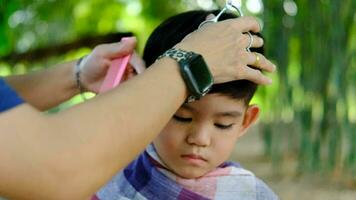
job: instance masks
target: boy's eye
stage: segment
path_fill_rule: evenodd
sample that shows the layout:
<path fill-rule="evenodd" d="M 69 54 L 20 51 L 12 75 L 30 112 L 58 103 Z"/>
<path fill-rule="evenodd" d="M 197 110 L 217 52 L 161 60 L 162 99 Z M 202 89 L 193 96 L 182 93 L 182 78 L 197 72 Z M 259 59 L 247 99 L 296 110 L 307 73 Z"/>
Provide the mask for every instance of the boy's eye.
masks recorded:
<path fill-rule="evenodd" d="M 215 126 L 216 127 L 220 129 L 227 129 L 231 128 L 234 124 L 225 125 L 216 123 L 214 124 Z"/>
<path fill-rule="evenodd" d="M 180 117 L 176 115 L 174 115 L 173 118 L 178 121 L 181 122 L 191 122 L 192 120 L 192 118 L 188 118 Z"/>

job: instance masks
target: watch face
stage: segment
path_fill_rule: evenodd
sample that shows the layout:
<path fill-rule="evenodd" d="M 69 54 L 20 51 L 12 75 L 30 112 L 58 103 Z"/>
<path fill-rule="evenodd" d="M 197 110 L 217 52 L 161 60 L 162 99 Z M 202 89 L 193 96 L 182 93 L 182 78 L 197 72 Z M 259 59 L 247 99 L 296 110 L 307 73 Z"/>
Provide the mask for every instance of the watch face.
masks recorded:
<path fill-rule="evenodd" d="M 201 55 L 195 55 L 191 58 L 190 63 L 190 69 L 191 73 L 196 81 L 197 84 L 199 89 L 200 93 L 204 95 L 208 92 L 211 87 L 213 83 L 212 75 L 211 74 L 208 67 L 203 58 Z"/>

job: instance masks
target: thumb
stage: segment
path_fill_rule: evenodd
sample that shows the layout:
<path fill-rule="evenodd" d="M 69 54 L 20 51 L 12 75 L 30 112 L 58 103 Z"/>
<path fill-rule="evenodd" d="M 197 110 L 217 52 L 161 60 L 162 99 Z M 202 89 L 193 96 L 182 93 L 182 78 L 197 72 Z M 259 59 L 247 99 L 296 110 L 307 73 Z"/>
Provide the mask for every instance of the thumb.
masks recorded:
<path fill-rule="evenodd" d="M 132 65 L 136 72 L 138 74 L 142 73 L 146 68 L 145 63 L 141 57 L 135 52 L 137 51 L 134 51 L 132 55 L 130 60 L 130 64 Z"/>
<path fill-rule="evenodd" d="M 210 20 L 214 18 L 216 16 L 213 14 L 209 14 L 208 16 L 207 14 L 206 20 Z"/>
<path fill-rule="evenodd" d="M 126 55 L 133 53 L 134 50 L 136 46 L 136 42 L 137 42 L 135 37 L 126 37 L 128 38 L 123 38 L 120 42 L 107 44 L 100 45 L 100 50 L 102 55 L 107 58 L 112 59 L 125 56 Z"/>
<path fill-rule="evenodd" d="M 202 22 L 199 26 L 200 28 L 205 26 L 206 25 L 211 23 L 207 23 L 215 17 L 215 15 L 213 14 L 209 14 L 208 16 L 207 14 L 205 21 Z"/>

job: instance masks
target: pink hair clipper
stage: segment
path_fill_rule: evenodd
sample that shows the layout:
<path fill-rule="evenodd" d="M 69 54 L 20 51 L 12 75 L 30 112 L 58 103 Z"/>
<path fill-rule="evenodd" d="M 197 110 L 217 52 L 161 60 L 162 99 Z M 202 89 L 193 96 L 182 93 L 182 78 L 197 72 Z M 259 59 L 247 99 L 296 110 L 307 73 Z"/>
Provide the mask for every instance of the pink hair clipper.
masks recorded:
<path fill-rule="evenodd" d="M 130 54 L 123 57 L 112 60 L 112 61 L 110 65 L 105 78 L 103 82 L 99 91 L 99 93 L 102 93 L 107 91 L 119 85 L 123 77 L 125 71 L 130 60 L 131 56 L 131 54 Z M 123 41 L 127 40 L 128 39 L 124 37 L 122 40 Z"/>

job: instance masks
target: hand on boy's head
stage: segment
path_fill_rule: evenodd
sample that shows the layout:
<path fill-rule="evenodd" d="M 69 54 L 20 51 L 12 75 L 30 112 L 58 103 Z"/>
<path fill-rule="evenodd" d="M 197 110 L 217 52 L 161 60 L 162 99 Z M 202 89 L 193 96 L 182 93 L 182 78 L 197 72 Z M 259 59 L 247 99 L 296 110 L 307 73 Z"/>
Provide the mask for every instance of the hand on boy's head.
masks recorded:
<path fill-rule="evenodd" d="M 272 80 L 257 70 L 247 66 L 250 65 L 265 71 L 271 72 L 274 71 L 275 67 L 268 59 L 258 54 L 258 59 L 255 53 L 245 51 L 251 41 L 251 47 L 261 47 L 263 44 L 263 40 L 257 36 L 250 37 L 246 32 L 257 32 L 261 29 L 258 21 L 253 17 L 241 17 L 239 18 L 226 20 L 216 23 L 210 23 L 195 31 L 185 37 L 182 42 L 176 45 L 179 48 L 196 52 L 202 54 L 207 63 L 214 78 L 214 83 L 221 83 L 236 80 L 246 79 L 254 82 L 258 84 L 268 84 L 272 82 Z M 251 59 L 252 56 L 255 59 Z M 209 18 L 213 16 L 208 16 Z"/>

